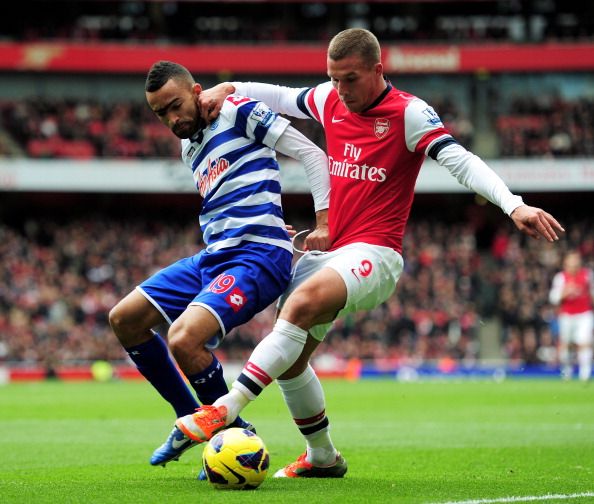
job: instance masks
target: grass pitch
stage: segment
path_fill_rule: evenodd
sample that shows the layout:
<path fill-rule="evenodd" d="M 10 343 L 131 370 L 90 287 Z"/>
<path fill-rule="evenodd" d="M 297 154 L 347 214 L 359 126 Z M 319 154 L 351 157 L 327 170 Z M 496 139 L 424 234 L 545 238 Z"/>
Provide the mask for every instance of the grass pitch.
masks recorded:
<path fill-rule="evenodd" d="M 172 410 L 146 382 L 72 383 L 49 382 L 29 384 L 11 384 L 0 388 L 0 503 L 184 503 L 205 502 L 228 503 L 390 503 L 501 502 L 594 503 L 594 385 L 548 380 L 517 380 L 498 383 L 487 381 L 451 381 L 404 383 L 384 380 L 324 381 L 333 440 L 349 462 L 349 471 L 343 480 L 277 480 L 269 476 L 302 452 L 304 445 L 274 384 L 244 412 L 266 442 L 271 455 L 271 469 L 267 480 L 256 491 L 220 491 L 196 480 L 202 448 L 197 446 L 166 468 L 149 466 L 148 460 L 154 448 L 163 442 L 174 422 Z"/>

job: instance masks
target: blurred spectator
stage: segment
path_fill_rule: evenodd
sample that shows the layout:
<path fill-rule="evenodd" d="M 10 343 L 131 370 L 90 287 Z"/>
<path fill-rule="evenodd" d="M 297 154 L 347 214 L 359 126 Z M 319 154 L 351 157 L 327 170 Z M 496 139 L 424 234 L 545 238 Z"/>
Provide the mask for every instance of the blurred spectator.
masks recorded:
<path fill-rule="evenodd" d="M 572 250 L 567 252 L 563 259 L 562 268 L 553 278 L 551 289 L 549 293 L 549 301 L 558 307 L 559 357 L 562 368 L 562 376 L 566 379 L 571 379 L 573 372 L 573 365 L 572 350 L 575 345 L 580 380 L 587 382 L 590 378 L 592 365 L 594 320 L 593 302 L 594 298 L 594 271 L 588 267 L 583 267 L 581 253 L 577 250 Z"/>
<path fill-rule="evenodd" d="M 501 157 L 590 157 L 594 155 L 594 99 L 585 97 L 574 101 L 566 101 L 558 97 L 551 96 L 527 97 L 513 99 L 509 105 L 509 112 L 503 114 L 498 117 L 496 127 L 499 139 Z"/>

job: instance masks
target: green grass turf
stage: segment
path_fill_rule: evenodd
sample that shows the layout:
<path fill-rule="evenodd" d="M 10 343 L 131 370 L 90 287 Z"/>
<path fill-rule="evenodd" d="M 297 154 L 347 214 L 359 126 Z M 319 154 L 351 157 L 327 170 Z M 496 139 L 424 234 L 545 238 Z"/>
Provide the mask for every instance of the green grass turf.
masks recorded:
<path fill-rule="evenodd" d="M 292 480 L 267 478 L 257 491 L 219 491 L 196 479 L 202 448 L 196 447 L 165 469 L 148 465 L 149 454 L 166 438 L 174 418 L 169 407 L 146 382 L 74 383 L 49 382 L 29 384 L 11 384 L 0 388 L 0 503 L 195 503 L 199 502 L 300 503 L 434 503 L 519 496 L 569 495 L 594 492 L 594 385 L 548 380 L 518 380 L 497 383 L 489 381 L 441 381 L 406 383 L 384 380 L 324 381 L 333 438 L 349 462 L 349 471 L 343 480 Z M 271 473 L 301 453 L 304 445 L 274 384 L 243 413 L 256 425 L 271 454 Z M 594 496 L 567 500 L 552 499 L 545 502 L 594 502 Z"/>

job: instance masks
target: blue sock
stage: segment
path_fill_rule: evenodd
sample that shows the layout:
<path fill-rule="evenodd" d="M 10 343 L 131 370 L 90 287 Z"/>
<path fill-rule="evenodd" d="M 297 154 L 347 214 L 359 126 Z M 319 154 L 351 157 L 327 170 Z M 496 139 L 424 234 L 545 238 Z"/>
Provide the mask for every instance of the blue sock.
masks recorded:
<path fill-rule="evenodd" d="M 187 377 L 190 383 L 196 392 L 199 400 L 203 404 L 208 405 L 212 404 L 220 397 L 228 393 L 228 387 L 223 374 L 223 369 L 221 364 L 213 353 L 213 361 L 205 370 Z M 250 424 L 238 416 L 231 426 L 244 427 Z"/>
<path fill-rule="evenodd" d="M 136 365 L 141 374 L 146 378 L 161 395 L 167 401 L 172 405 L 178 417 L 193 413 L 199 405 L 176 366 L 170 355 L 166 343 L 156 332 L 154 337 L 145 343 L 125 349 L 130 357 Z"/>

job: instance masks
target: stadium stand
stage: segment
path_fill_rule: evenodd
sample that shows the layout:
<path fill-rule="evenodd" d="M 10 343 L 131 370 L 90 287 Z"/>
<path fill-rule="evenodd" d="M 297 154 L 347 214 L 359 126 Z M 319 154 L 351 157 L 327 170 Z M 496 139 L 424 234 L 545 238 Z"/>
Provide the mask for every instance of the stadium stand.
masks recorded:
<path fill-rule="evenodd" d="M 61 1 L 59 10 L 51 2 L 37 1 L 33 10 L 25 4 L 17 4 L 15 15 L 28 21 L 24 24 L 12 23 L 8 17 L 0 23 L 0 30 L 8 39 L 33 41 L 42 40 L 125 41 L 136 40 L 146 43 L 222 43 L 237 42 L 264 43 L 288 41 L 299 42 L 323 42 L 340 29 L 355 25 L 370 29 L 385 41 L 443 41 L 461 43 L 477 43 L 496 40 L 523 42 L 534 41 L 591 39 L 594 35 L 594 8 L 591 3 L 577 0 L 551 0 L 536 2 L 517 2 L 502 0 L 475 2 L 467 0 L 432 2 L 398 1 L 343 2 L 277 1 L 260 2 L 252 1 L 199 2 L 185 1 L 114 1 L 88 0 L 83 2 Z"/>
<path fill-rule="evenodd" d="M 479 323 L 493 314 L 501 320 L 501 341 L 504 353 L 499 356 L 523 363 L 551 363 L 551 357 L 541 346 L 541 342 L 549 346 L 556 334 L 554 313 L 547 300 L 548 286 L 566 247 L 580 245 L 587 264 L 594 265 L 594 231 L 587 222 L 574 222 L 569 229 L 570 239 L 559 247 L 522 240 L 515 231 L 502 224 L 496 230 L 490 249 L 482 250 L 477 243 L 476 230 L 469 222 L 448 223 L 438 221 L 412 220 L 406 241 L 407 261 L 404 273 L 396 293 L 385 305 L 369 313 L 358 314 L 336 325 L 320 352 L 321 358 L 375 360 L 397 364 L 439 360 L 449 357 L 471 363 L 479 358 Z M 172 225 L 171 220 L 94 214 L 81 218 L 74 216 L 64 221 L 49 218 L 27 219 L 20 227 L 3 224 L 0 228 L 0 275 L 2 287 L 0 291 L 0 329 L 6 349 L 4 358 L 9 361 L 35 364 L 42 363 L 50 356 L 64 363 L 74 364 L 90 360 L 104 359 L 120 361 L 126 359 L 109 328 L 106 314 L 122 293 L 128 292 L 149 273 L 179 257 L 190 254 L 200 246 L 199 234 L 194 223 Z M 242 359 L 267 331 L 275 312 L 272 308 L 228 336 L 222 349 L 222 358 Z"/>
<path fill-rule="evenodd" d="M 594 122 L 594 98 L 584 97 L 571 101 L 564 100 L 560 97 L 546 96 L 533 97 L 526 96 L 513 100 L 510 104 L 510 113 L 500 115 L 496 120 L 501 157 L 592 157 L 594 153 L 594 133 L 592 129 Z"/>
<path fill-rule="evenodd" d="M 177 140 L 157 122 L 144 102 L 128 102 L 104 103 L 82 99 L 78 101 L 36 98 L 2 103 L 0 107 L 1 121 L 0 126 L 8 142 L 17 147 L 4 155 L 20 156 L 24 154 L 32 158 L 65 158 L 80 159 L 103 158 L 179 158 L 179 146 Z M 594 155 L 594 133 L 590 127 L 594 122 L 594 99 L 586 97 L 571 100 L 545 95 L 536 99 L 528 95 L 513 100 L 508 111 L 494 116 L 495 136 L 492 140 L 498 147 L 497 157 L 581 157 Z M 472 149 L 475 129 L 471 120 L 458 109 L 451 99 L 431 100 L 445 124 L 462 144 Z M 297 120 L 292 121 L 297 128 L 322 147 L 324 143 L 322 131 L 313 121 Z"/>
<path fill-rule="evenodd" d="M 84 364 L 101 359 L 125 364 L 126 358 L 107 323 L 107 312 L 119 298 L 157 268 L 200 247 L 195 196 L 147 194 L 121 194 L 116 179 L 104 189 L 73 195 L 48 185 L 53 175 L 44 162 L 56 159 L 86 175 L 85 162 L 176 160 L 179 142 L 155 120 L 142 99 L 144 63 L 162 55 L 188 57 L 206 86 L 227 78 L 263 80 L 306 86 L 323 80 L 324 48 L 329 36 L 345 26 L 363 26 L 374 30 L 382 40 L 394 43 L 385 61 L 394 84 L 428 99 L 463 145 L 490 159 L 522 158 L 535 173 L 543 166 L 535 160 L 550 159 L 577 161 L 581 178 L 560 197 L 523 186 L 519 192 L 530 193 L 530 202 L 558 211 L 569 234 L 555 246 L 524 240 L 503 216 L 468 196 L 435 193 L 418 195 L 405 243 L 406 268 L 395 295 L 378 309 L 337 323 L 318 352 L 316 365 L 320 370 L 347 372 L 368 361 L 379 371 L 432 363 L 445 372 L 489 358 L 515 366 L 557 367 L 555 311 L 547 302 L 548 285 L 566 249 L 580 247 L 587 265 L 594 267 L 594 231 L 584 215 L 592 182 L 588 176 L 594 151 L 593 109 L 594 6 L 587 2 L 550 0 L 531 4 L 504 1 L 386 2 L 134 2 L 118 1 L 60 2 L 60 10 L 50 2 L 35 2 L 35 10 L 20 4 L 25 24 L 0 20 L 4 43 L 0 45 L 0 193 L 0 359 L 16 367 L 36 366 L 51 375 L 59 366 Z M 270 327 L 275 313 L 273 307 L 229 335 L 219 353 L 222 360 L 242 360 Z M 1 171 L 13 159 L 38 168 L 48 181 L 33 193 L 20 188 L 15 171 Z M 308 199 L 300 193 L 287 195 L 288 221 L 307 228 Z M 310 121 L 295 121 L 295 126 L 323 147 L 321 129 Z M 258 51 L 281 50 L 282 65 L 273 58 L 256 58 Z M 235 52 L 241 54 L 247 69 L 233 60 Z M 298 51 L 295 59 L 282 55 L 284 49 Z M 237 47 L 253 51 L 246 58 Z"/>

